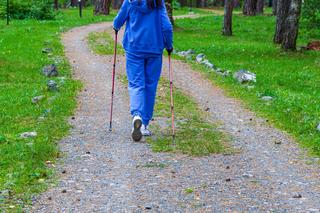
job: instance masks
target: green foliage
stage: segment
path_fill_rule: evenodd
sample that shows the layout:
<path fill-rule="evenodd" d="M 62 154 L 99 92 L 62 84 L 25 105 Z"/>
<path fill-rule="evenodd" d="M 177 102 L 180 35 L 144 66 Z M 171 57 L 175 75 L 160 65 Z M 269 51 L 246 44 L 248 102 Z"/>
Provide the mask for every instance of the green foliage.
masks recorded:
<path fill-rule="evenodd" d="M 53 8 L 53 4 L 52 0 L 13 0 L 15 1 L 10 0 L 9 8 L 10 14 L 10 18 L 15 19 L 24 19 L 29 18 L 41 20 L 45 20 L 54 19 L 56 15 L 56 13 Z M 0 7 L 0 18 L 4 18 L 6 14 L 6 2 L 5 0 L 1 0 Z"/>
<path fill-rule="evenodd" d="M 269 16 L 245 17 L 238 15 L 234 15 L 233 24 L 233 28 L 234 36 L 230 37 L 221 36 L 221 23 L 223 23 L 223 16 L 205 17 L 196 20 L 190 19 L 180 19 L 176 20 L 175 40 L 175 48 L 179 50 L 187 50 L 191 48 L 200 53 L 204 53 L 210 61 L 220 68 L 235 71 L 242 69 L 247 69 L 257 74 L 257 82 L 254 88 L 249 88 L 238 83 L 232 77 L 224 78 L 204 69 L 203 70 L 207 77 L 224 88 L 229 94 L 242 99 L 246 103 L 248 107 L 257 112 L 262 116 L 266 117 L 276 125 L 290 133 L 299 141 L 312 152 L 320 156 L 320 133 L 315 129 L 320 120 L 320 71 L 320 52 L 313 51 L 293 52 L 282 52 L 279 47 L 273 44 L 275 17 Z M 311 36 L 303 31 L 299 32 L 298 46 L 305 45 L 309 40 L 320 38 L 320 27 Z M 264 95 L 272 95 L 275 99 L 268 103 L 261 101 L 260 97 Z M 202 69 L 199 65 L 195 65 L 198 69 Z M 305 28 L 304 23 L 300 27 Z"/>
<path fill-rule="evenodd" d="M 319 0 L 306 0 L 308 1 L 304 1 L 302 9 L 302 18 L 308 21 L 309 22 L 311 27 L 316 27 L 320 28 L 320 11 Z"/>
<path fill-rule="evenodd" d="M 179 10 L 181 7 L 181 5 L 178 0 L 173 0 L 172 3 L 173 9 L 175 10 Z"/>
<path fill-rule="evenodd" d="M 0 212 L 21 212 L 18 207 L 29 203 L 32 195 L 43 190 L 48 183 L 47 179 L 53 176 L 53 171 L 47 166 L 46 161 L 54 162 L 59 155 L 57 141 L 67 134 L 69 127 L 67 119 L 73 112 L 76 105 L 75 96 L 81 86 L 79 82 L 72 79 L 70 66 L 65 57 L 59 34 L 73 27 L 100 21 L 110 21 L 115 16 L 92 16 L 92 7 L 84 10 L 83 18 L 79 19 L 78 10 L 70 10 L 64 11 L 54 20 L 41 21 L 35 20 L 13 20 L 9 26 L 5 26 L 5 21 L 0 20 Z M 60 76 L 53 79 L 58 83 L 60 89 L 58 93 L 47 92 L 46 85 L 48 79 L 39 73 L 43 66 L 54 62 L 58 67 Z M 23 139 L 19 137 L 22 132 L 36 131 L 39 135 L 35 138 Z M 31 102 L 32 97 L 44 95 L 44 99 L 36 105 Z M 42 50 L 45 46 L 53 49 L 52 55 L 43 54 Z M 6 209 L 13 205 L 14 209 Z"/>
<path fill-rule="evenodd" d="M 88 37 L 88 41 L 90 48 L 99 54 L 104 54 L 109 55 L 113 54 L 114 50 L 114 39 L 111 37 L 109 32 L 92 32 L 94 33 L 90 33 Z M 123 54 L 124 52 L 124 51 L 121 45 L 119 43 L 117 46 L 117 53 L 119 54 Z"/>

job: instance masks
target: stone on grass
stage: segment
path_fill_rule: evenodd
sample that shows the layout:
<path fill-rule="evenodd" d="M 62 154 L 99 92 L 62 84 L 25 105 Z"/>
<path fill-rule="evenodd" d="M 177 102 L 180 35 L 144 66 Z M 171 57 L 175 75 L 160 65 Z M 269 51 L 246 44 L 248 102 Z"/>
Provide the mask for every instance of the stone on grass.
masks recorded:
<path fill-rule="evenodd" d="M 195 51 L 191 49 L 190 48 L 187 52 L 186 50 L 186 55 L 191 55 L 195 54 Z"/>
<path fill-rule="evenodd" d="M 219 68 L 218 68 L 214 70 L 218 73 L 223 73 L 223 70 Z"/>
<path fill-rule="evenodd" d="M 33 138 L 37 136 L 37 132 L 25 132 L 20 134 L 20 138 L 25 139 L 29 138 Z"/>
<path fill-rule="evenodd" d="M 51 48 L 43 48 L 42 51 L 42 53 L 49 54 L 47 53 L 52 53 L 53 49 Z"/>
<path fill-rule="evenodd" d="M 196 56 L 196 60 L 199 64 L 200 63 L 204 60 L 205 56 L 203 53 L 201 53 Z"/>
<path fill-rule="evenodd" d="M 273 97 L 269 96 L 265 96 L 261 97 L 261 100 L 266 101 L 272 101 L 273 99 Z"/>
<path fill-rule="evenodd" d="M 47 84 L 47 87 L 49 91 L 58 91 L 58 87 L 57 83 L 53 80 L 49 80 Z"/>
<path fill-rule="evenodd" d="M 58 76 L 58 70 L 56 65 L 54 64 L 49 65 L 45 66 L 42 70 L 42 74 L 48 77 L 54 77 Z"/>
<path fill-rule="evenodd" d="M 230 70 L 226 70 L 223 72 L 223 76 L 226 77 L 230 76 L 232 72 Z"/>
<path fill-rule="evenodd" d="M 199 63 L 204 64 L 209 63 L 209 60 L 205 59 L 207 60 L 203 60 Z"/>
<path fill-rule="evenodd" d="M 317 127 L 317 131 L 319 131 L 320 133 L 320 122 Z"/>
<path fill-rule="evenodd" d="M 181 51 L 177 53 L 178 56 L 185 57 L 186 53 L 185 55 L 185 51 Z"/>
<path fill-rule="evenodd" d="M 214 64 L 213 64 L 208 61 L 205 63 L 205 66 L 209 68 L 210 69 L 214 69 L 215 68 Z"/>
<path fill-rule="evenodd" d="M 40 101 L 44 99 L 44 96 L 42 95 L 38 96 L 37 96 L 33 98 L 32 99 L 32 103 L 35 104 L 39 103 Z"/>
<path fill-rule="evenodd" d="M 246 70 L 241 70 L 239 71 L 234 74 L 234 78 L 238 80 L 239 83 L 245 83 L 252 82 L 256 82 L 256 74 L 250 72 Z"/>

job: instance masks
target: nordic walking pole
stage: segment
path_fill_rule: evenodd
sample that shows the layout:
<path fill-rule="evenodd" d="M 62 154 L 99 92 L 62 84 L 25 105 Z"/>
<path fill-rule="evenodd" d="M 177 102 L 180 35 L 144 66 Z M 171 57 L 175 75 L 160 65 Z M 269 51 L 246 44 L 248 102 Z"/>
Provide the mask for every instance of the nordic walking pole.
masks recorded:
<path fill-rule="evenodd" d="M 112 131 L 112 123 L 113 107 L 114 92 L 115 82 L 115 74 L 116 64 L 117 48 L 118 31 L 115 31 L 115 35 L 114 50 L 114 59 L 112 75 L 112 92 L 111 97 L 110 114 L 110 122 L 109 131 Z"/>
<path fill-rule="evenodd" d="M 171 59 L 171 51 L 168 55 L 169 63 L 169 72 L 170 88 L 170 93 L 171 105 L 171 109 L 172 119 L 171 117 L 172 123 L 172 138 L 174 146 L 175 144 L 175 123 L 174 108 L 173 91 L 173 75 Z"/>

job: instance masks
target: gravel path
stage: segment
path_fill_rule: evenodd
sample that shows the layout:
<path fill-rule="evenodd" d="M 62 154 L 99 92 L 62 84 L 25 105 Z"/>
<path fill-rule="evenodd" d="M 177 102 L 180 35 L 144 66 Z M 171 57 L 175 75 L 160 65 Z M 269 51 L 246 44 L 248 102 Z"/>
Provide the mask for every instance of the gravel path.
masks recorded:
<path fill-rule="evenodd" d="M 234 139 L 234 146 L 240 149 L 239 153 L 231 155 L 215 155 L 199 158 L 163 153 L 153 153 L 147 144 L 130 142 L 130 122 L 128 96 L 126 86 L 117 81 L 116 88 L 114 132 L 108 133 L 108 116 L 111 79 L 112 56 L 97 56 L 89 50 L 85 38 L 92 31 L 102 31 L 111 26 L 110 22 L 76 28 L 64 34 L 63 39 L 66 49 L 66 54 L 73 66 L 75 77 L 84 81 L 85 89 L 79 94 L 79 106 L 74 120 L 69 121 L 74 127 L 70 135 L 60 143 L 61 150 L 66 154 L 59 168 L 61 175 L 58 186 L 47 191 L 34 202 L 32 212 L 197 212 L 320 212 L 320 168 L 308 158 L 286 134 L 269 126 L 265 120 L 257 117 L 251 112 L 247 110 L 236 100 L 226 97 L 222 91 L 203 78 L 199 73 L 193 71 L 188 65 L 174 60 L 175 85 L 190 94 L 201 107 L 205 108 L 209 107 L 212 120 L 221 123 L 221 129 L 229 133 Z M 124 56 L 119 57 L 117 71 L 124 70 Z M 184 191 L 188 188 L 192 188 L 193 192 L 188 194 Z M 167 73 L 167 64 L 165 64 L 163 73 Z"/>

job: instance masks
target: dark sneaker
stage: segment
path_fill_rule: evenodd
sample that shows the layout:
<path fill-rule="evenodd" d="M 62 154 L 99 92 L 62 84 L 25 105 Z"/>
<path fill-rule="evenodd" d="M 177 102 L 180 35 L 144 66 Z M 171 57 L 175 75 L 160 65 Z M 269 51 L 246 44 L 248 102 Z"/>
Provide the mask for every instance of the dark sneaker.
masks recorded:
<path fill-rule="evenodd" d="M 142 120 L 140 116 L 134 116 L 133 121 L 132 134 L 131 132 L 132 138 L 133 140 L 137 142 L 141 140 L 142 136 L 141 129 L 142 124 Z"/>

